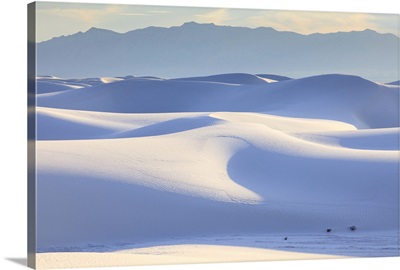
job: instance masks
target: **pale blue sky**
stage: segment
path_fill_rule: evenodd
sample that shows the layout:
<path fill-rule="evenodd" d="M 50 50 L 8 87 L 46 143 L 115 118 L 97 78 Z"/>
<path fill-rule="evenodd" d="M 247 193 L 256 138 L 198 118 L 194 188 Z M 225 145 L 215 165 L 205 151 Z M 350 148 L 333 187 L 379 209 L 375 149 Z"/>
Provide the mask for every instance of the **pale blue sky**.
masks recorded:
<path fill-rule="evenodd" d="M 201 23 L 214 23 L 218 25 L 242 26 L 254 28 L 261 26 L 272 27 L 281 31 L 292 31 L 304 34 L 360 30 L 371 29 L 381 33 L 392 33 L 398 35 L 399 15 L 386 14 L 349 13 L 265 10 L 247 9 L 208 8 L 152 6 L 94 4 L 37 2 L 37 41 L 39 42 L 63 35 L 69 35 L 80 31 L 84 32 L 91 27 L 95 27 L 107 29 L 122 33 L 135 29 L 151 26 L 160 26 L 164 27 L 177 26 L 189 21 L 195 21 Z"/>

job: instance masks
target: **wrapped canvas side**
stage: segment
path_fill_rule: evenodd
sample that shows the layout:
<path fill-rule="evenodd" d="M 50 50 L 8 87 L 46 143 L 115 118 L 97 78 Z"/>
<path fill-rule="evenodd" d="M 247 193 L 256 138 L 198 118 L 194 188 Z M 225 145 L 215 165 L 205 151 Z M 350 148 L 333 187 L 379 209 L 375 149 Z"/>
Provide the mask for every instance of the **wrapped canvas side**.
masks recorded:
<path fill-rule="evenodd" d="M 28 89 L 27 101 L 28 109 L 28 152 L 28 196 L 27 204 L 28 214 L 28 266 L 32 268 L 36 268 L 36 116 L 35 112 L 36 108 L 36 37 L 36 3 L 30 3 L 28 6 L 28 49 L 27 79 Z"/>

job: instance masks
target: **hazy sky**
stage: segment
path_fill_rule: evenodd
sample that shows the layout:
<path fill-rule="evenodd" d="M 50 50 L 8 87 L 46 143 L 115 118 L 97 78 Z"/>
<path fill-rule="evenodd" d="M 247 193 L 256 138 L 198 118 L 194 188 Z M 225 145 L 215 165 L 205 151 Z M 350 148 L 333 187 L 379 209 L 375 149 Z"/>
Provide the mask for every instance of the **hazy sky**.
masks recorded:
<path fill-rule="evenodd" d="M 37 41 L 39 42 L 63 35 L 69 35 L 80 31 L 84 32 L 91 27 L 95 27 L 107 29 L 122 33 L 135 29 L 151 26 L 159 26 L 166 27 L 182 25 L 184 22 L 193 21 L 201 23 L 214 23 L 218 25 L 243 26 L 254 28 L 261 26 L 270 27 L 283 31 L 292 31 L 304 34 L 359 30 L 371 29 L 381 33 L 391 33 L 398 35 L 399 16 L 388 14 L 347 13 L 327 12 L 286 11 L 272 10 L 242 9 L 208 8 L 154 6 L 120 5 L 37 2 Z"/>

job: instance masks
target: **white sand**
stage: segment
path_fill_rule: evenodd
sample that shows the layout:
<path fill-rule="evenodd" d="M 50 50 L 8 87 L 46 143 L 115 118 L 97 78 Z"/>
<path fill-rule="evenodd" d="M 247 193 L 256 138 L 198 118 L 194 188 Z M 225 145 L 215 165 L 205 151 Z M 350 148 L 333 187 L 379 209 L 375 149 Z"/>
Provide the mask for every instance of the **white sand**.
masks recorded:
<path fill-rule="evenodd" d="M 172 264 L 205 263 L 231 262 L 266 261 L 275 260 L 297 260 L 342 258 L 338 256 L 334 256 L 282 251 L 245 247 L 216 246 L 210 245 L 180 245 L 176 246 L 159 246 L 147 248 L 142 248 L 117 252 L 107 252 L 103 253 L 93 252 L 75 252 L 45 253 L 37 255 L 37 269 L 93 267 L 126 266 Z"/>
<path fill-rule="evenodd" d="M 160 80 L 131 78 L 94 84 L 77 89 L 46 91 L 38 97 L 37 187 L 38 193 L 38 260 L 41 267 L 148 264 L 310 258 L 345 256 L 393 256 L 399 253 L 398 239 L 399 195 L 398 88 L 388 88 L 353 76 L 329 75 L 271 83 L 249 76 L 230 76 L 205 77 L 200 80 Z M 274 242 L 259 240 L 265 236 L 274 237 Z M 350 225 L 357 225 L 357 232 L 349 232 Z M 281 241 L 287 235 L 296 242 Z M 333 232 L 326 236 L 326 228 L 332 228 Z M 61 78 L 45 81 L 55 81 L 59 86 Z M 227 258 L 227 253 L 236 255 Z"/>

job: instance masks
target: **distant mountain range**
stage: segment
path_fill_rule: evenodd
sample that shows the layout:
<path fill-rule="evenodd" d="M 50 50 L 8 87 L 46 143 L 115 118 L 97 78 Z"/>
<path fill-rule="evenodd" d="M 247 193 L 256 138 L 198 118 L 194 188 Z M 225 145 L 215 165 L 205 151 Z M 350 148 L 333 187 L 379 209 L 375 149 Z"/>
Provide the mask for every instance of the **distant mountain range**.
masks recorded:
<path fill-rule="evenodd" d="M 399 57 L 399 37 L 392 34 L 381 34 L 371 30 L 305 35 L 292 32 L 283 32 L 267 27 L 252 28 L 224 26 L 189 22 L 180 26 L 167 28 L 151 27 L 131 31 L 123 34 L 103 29 L 94 28 L 68 36 L 57 37 L 37 44 L 37 63 L 38 75 L 51 75 L 69 78 L 134 75 L 139 76 L 149 75 L 167 78 L 173 78 L 235 72 L 280 74 L 295 78 L 327 73 L 354 74 L 371 80 L 384 82 L 397 81 L 399 77 L 398 61 Z"/>

